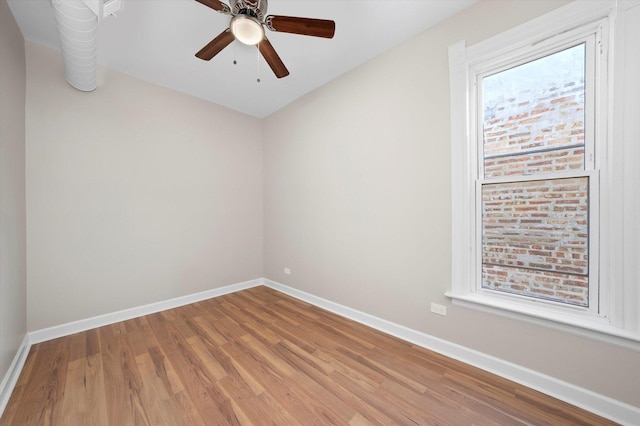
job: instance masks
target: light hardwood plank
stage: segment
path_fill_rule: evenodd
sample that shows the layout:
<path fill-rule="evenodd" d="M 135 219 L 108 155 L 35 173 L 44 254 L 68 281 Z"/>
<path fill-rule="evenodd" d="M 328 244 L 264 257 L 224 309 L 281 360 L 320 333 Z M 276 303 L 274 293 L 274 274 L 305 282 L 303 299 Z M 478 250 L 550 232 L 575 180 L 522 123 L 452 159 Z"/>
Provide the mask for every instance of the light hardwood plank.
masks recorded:
<path fill-rule="evenodd" d="M 612 423 L 593 414 L 499 377 L 359 324 L 265 287 L 254 288 L 34 345 L 0 422 L 0 426 L 59 425 L 314 425 L 471 424 L 494 425 L 607 425 Z"/>

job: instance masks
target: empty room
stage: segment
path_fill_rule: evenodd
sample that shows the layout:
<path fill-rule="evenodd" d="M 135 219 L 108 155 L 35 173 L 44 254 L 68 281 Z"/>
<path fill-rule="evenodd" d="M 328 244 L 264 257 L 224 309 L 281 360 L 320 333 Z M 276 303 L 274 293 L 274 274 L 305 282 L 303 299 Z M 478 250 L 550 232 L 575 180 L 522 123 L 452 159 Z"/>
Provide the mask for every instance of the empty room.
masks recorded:
<path fill-rule="evenodd" d="M 373 425 L 640 424 L 640 54 L 640 0 L 0 0 L 0 425 Z"/>

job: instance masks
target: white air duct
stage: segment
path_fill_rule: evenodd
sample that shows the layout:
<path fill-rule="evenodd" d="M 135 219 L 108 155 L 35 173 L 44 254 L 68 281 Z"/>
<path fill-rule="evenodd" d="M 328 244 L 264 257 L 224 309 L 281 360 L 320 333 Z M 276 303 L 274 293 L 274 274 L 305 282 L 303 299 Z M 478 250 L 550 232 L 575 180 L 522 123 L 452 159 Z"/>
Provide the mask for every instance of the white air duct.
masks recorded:
<path fill-rule="evenodd" d="M 60 40 L 65 70 L 65 77 L 68 83 L 75 88 L 82 91 L 91 91 L 96 88 L 97 58 L 97 31 L 100 18 L 116 12 L 121 9 L 123 0 L 51 0 L 52 6 Z"/>
<path fill-rule="evenodd" d="M 97 39 L 98 17 L 82 0 L 51 0 L 60 40 L 65 70 L 65 78 L 70 85 L 82 91 L 90 91 L 96 89 L 97 51 Z"/>

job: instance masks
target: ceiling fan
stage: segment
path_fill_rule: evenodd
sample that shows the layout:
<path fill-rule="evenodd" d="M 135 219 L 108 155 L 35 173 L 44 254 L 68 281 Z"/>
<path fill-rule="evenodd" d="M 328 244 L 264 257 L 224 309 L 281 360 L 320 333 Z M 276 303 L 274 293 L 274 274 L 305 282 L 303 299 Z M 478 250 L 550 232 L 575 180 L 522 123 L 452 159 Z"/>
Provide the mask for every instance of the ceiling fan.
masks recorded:
<path fill-rule="evenodd" d="M 198 58 L 209 61 L 233 41 L 237 40 L 248 45 L 257 45 L 260 52 L 278 79 L 290 75 L 286 67 L 265 35 L 264 26 L 272 31 L 327 38 L 333 38 L 335 31 L 335 22 L 331 20 L 316 19 L 273 15 L 266 16 L 267 6 L 267 0 L 230 0 L 230 6 L 218 0 L 195 0 L 198 2 L 218 12 L 231 15 L 230 27 L 217 36 L 196 54 Z"/>

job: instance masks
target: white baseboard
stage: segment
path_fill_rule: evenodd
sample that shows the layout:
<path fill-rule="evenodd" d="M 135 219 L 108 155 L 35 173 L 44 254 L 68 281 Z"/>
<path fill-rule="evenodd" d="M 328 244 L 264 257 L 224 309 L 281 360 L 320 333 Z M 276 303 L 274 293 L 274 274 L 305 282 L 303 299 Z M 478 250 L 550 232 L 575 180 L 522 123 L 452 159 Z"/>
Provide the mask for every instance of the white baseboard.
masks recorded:
<path fill-rule="evenodd" d="M 2 415 L 8 402 L 27 358 L 31 346 L 27 333 L 24 337 L 8 370 L 0 384 L 0 418 Z"/>
<path fill-rule="evenodd" d="M 27 333 L 6 375 L 0 384 L 0 416 L 2 415 L 17 381 L 31 346 L 35 344 L 80 332 L 99 327 L 182 306 L 246 289 L 264 284 L 262 278 L 256 279 L 192 294 L 146 305 L 97 316 Z"/>
<path fill-rule="evenodd" d="M 638 425 L 640 417 L 640 408 L 628 404 L 524 367 L 424 333 L 408 328 L 374 316 L 284 285 L 268 279 L 263 279 L 263 284 L 268 287 L 373 328 L 417 345 L 492 373 L 541 392 L 614 421 L 623 425 Z"/>
<path fill-rule="evenodd" d="M 246 289 L 260 285 L 264 282 L 261 278 L 252 280 L 209 290 L 201 292 L 124 310 L 76 321 L 35 331 L 29 333 L 29 342 L 33 344 L 107 325 L 174 308 Z"/>
<path fill-rule="evenodd" d="M 640 416 L 640 408 L 613 399 L 535 371 L 462 346 L 388 321 L 290 287 L 268 279 L 257 279 L 138 307 L 60 325 L 28 333 L 25 337 L 8 371 L 0 385 L 0 417 L 4 410 L 22 369 L 31 345 L 56 338 L 153 313 L 220 296 L 261 285 L 268 287 L 412 343 L 493 373 L 624 425 L 636 425 Z"/>

